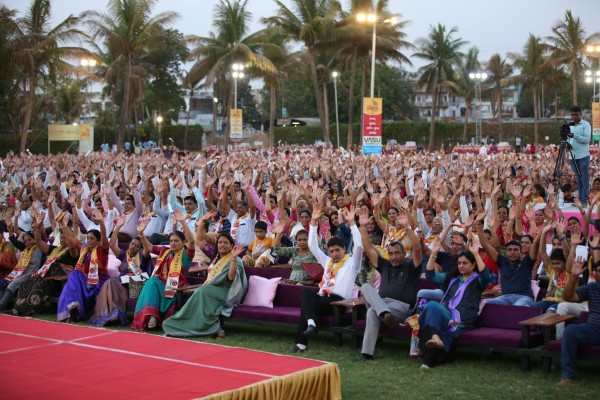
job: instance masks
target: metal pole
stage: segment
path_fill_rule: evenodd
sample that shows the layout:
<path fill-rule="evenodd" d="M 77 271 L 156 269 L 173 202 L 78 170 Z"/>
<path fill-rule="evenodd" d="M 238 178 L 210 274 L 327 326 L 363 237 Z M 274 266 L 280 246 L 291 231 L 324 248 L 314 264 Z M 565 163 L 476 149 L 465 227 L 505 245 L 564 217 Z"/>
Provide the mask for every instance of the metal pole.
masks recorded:
<path fill-rule="evenodd" d="M 337 77 L 333 80 L 334 86 L 335 105 L 336 121 L 337 141 L 337 146 L 339 149 L 340 145 L 339 124 L 338 106 L 337 87 Z"/>
<path fill-rule="evenodd" d="M 237 77 L 234 77 L 234 108 L 237 109 Z"/>
<path fill-rule="evenodd" d="M 375 66 L 376 44 L 376 28 L 377 20 L 375 17 L 375 21 L 373 23 L 372 46 L 372 50 L 371 71 L 370 98 L 374 98 L 375 73 Z"/>

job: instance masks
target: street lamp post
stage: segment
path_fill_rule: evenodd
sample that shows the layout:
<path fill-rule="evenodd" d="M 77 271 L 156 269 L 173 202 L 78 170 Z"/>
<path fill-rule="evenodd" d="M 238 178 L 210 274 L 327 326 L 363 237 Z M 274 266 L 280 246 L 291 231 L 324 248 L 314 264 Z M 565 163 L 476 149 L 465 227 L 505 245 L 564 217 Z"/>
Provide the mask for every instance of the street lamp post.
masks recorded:
<path fill-rule="evenodd" d="M 475 81 L 475 94 L 477 105 L 476 128 L 475 136 L 476 144 L 479 145 L 483 139 L 482 126 L 482 116 L 481 105 L 482 101 L 481 96 L 481 82 L 486 80 L 488 76 L 486 72 L 469 72 L 469 78 Z"/>
<path fill-rule="evenodd" d="M 159 143 L 159 147 L 162 148 L 162 145 L 163 141 L 162 142 L 161 126 L 163 121 L 163 117 L 160 115 L 159 115 L 156 117 L 156 121 L 158 125 Z"/>
<path fill-rule="evenodd" d="M 591 83 L 593 88 L 593 94 L 592 101 L 595 101 L 596 97 L 596 83 L 598 83 L 599 90 L 598 93 L 600 96 L 600 70 L 595 71 L 591 70 L 586 70 L 585 73 L 586 78 L 585 79 L 586 83 Z"/>
<path fill-rule="evenodd" d="M 339 76 L 339 74 L 337 71 L 333 71 L 332 74 L 334 86 L 335 107 L 336 121 L 337 144 L 338 149 L 340 147 L 339 126 L 338 102 L 337 91 L 337 80 Z"/>
<path fill-rule="evenodd" d="M 368 14 L 362 13 L 357 14 L 357 20 L 362 23 L 367 22 L 373 24 L 372 39 L 371 69 L 370 93 L 370 97 L 374 99 L 375 73 L 376 44 L 377 32 L 377 23 L 379 19 L 376 13 L 373 12 Z M 395 17 L 387 18 L 382 20 L 383 23 L 394 25 L 397 21 Z"/>
<path fill-rule="evenodd" d="M 238 109 L 237 108 L 237 82 L 238 78 L 242 79 L 244 76 L 243 69 L 244 71 L 244 65 L 242 64 L 235 63 L 231 66 L 233 71 L 232 76 L 234 79 L 234 108 Z"/>
<path fill-rule="evenodd" d="M 217 111 L 218 99 L 219 98 L 215 97 L 213 99 L 213 123 L 212 121 L 213 136 L 216 144 L 217 136 Z"/>
<path fill-rule="evenodd" d="M 593 96 L 592 101 L 594 101 L 596 97 L 596 90 L 595 83 L 599 83 L 599 91 L 598 89 L 599 101 L 600 99 L 600 44 L 591 44 L 586 46 L 586 52 L 589 53 L 590 57 L 598 57 L 598 71 L 587 70 L 585 73 L 586 77 L 586 83 L 592 83 L 593 87 L 593 92 L 594 92 Z M 593 60 L 592 62 L 592 68 L 593 66 Z"/>
<path fill-rule="evenodd" d="M 84 58 L 80 60 L 80 64 L 84 69 L 88 69 L 89 67 L 90 72 L 95 67 L 97 63 L 95 59 L 89 58 Z M 86 78 L 86 103 L 88 118 L 90 118 L 91 114 L 91 105 L 89 85 L 89 78 Z"/>

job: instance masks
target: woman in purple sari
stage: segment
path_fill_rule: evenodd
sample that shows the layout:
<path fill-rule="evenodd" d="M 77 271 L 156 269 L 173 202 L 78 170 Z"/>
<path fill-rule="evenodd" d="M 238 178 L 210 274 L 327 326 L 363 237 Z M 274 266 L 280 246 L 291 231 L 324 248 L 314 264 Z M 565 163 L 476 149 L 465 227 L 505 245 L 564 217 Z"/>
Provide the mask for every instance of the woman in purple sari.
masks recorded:
<path fill-rule="evenodd" d="M 109 243 L 106 232 L 106 227 L 100 211 L 94 210 L 92 214 L 92 220 L 100 226 L 100 230 L 90 230 L 87 234 L 87 245 L 81 250 L 79 259 L 74 270 L 70 273 L 59 299 L 57 321 L 62 322 L 76 321 L 85 318 L 87 311 L 91 309 L 102 286 L 110 277 L 107 271 L 109 250 Z"/>
<path fill-rule="evenodd" d="M 473 329 L 478 316 L 479 306 L 482 293 L 489 283 L 491 276 L 478 251 L 480 246 L 478 238 L 474 237 L 470 240 L 469 247 L 470 251 L 464 250 L 458 254 L 458 267 L 447 273 L 435 271 L 436 257 L 441 246 L 441 241 L 439 237 L 435 240 L 427 265 L 426 278 L 447 288 L 445 295 L 439 303 L 432 301 L 426 304 L 419 318 L 419 344 L 423 358 L 422 370 L 451 360 L 456 346 L 455 339 L 464 331 Z"/>
<path fill-rule="evenodd" d="M 126 251 L 121 249 L 117 242 L 121 228 L 125 222 L 124 216 L 118 219 L 111 236 L 109 245 L 116 258 L 120 260 L 121 264 L 119 268 L 119 276 L 108 279 L 104 284 L 96 298 L 96 303 L 94 308 L 94 312 L 89 321 L 89 324 L 95 326 L 103 326 L 113 323 L 117 323 L 121 325 L 128 325 L 129 321 L 126 315 L 126 307 L 129 296 L 128 287 L 124 286 L 122 282 L 122 277 L 127 277 L 131 280 L 123 280 L 127 283 L 137 279 L 142 280 L 142 274 L 146 274 L 146 280 L 152 272 L 152 266 L 150 254 L 152 248 L 147 241 L 148 246 L 144 247 L 139 236 L 131 240 Z M 141 217 L 137 228 L 138 234 L 142 234 L 148 223 L 148 218 Z"/>

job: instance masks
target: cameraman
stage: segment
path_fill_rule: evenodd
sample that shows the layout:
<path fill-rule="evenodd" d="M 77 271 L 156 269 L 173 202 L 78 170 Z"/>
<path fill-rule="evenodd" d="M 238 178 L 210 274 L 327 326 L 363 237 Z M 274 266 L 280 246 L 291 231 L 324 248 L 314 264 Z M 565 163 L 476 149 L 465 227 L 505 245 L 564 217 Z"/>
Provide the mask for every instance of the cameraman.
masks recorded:
<path fill-rule="evenodd" d="M 589 187 L 590 183 L 589 178 L 590 153 L 591 127 L 587 121 L 581 119 L 581 108 L 575 105 L 571 110 L 572 123 L 570 125 L 570 130 L 571 134 L 568 140 L 573 152 L 574 159 L 569 160 L 573 172 L 577 175 L 575 165 L 577 165 L 582 177 L 577 177 L 578 197 L 584 206 L 588 204 Z"/>

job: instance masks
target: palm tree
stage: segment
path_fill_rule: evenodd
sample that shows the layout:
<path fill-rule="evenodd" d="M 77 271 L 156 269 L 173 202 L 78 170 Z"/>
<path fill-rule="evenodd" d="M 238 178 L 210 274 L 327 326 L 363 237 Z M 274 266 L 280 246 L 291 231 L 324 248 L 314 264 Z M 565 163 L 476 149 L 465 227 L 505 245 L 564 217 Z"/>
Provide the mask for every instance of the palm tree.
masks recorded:
<path fill-rule="evenodd" d="M 233 63 L 243 63 L 248 68 L 246 72 L 251 76 L 277 75 L 277 69 L 271 61 L 259 52 L 266 47 L 272 50 L 273 46 L 263 42 L 264 32 L 258 32 L 248 36 L 249 24 L 252 15 L 247 9 L 247 0 L 220 0 L 215 9 L 213 25 L 215 32 L 208 37 L 189 36 L 186 40 L 195 47 L 190 54 L 190 58 L 196 61 L 185 78 L 184 83 L 205 81 L 202 86 L 214 88 L 219 81 L 219 87 L 223 90 L 225 106 L 230 109 L 229 105 L 233 102 L 231 67 Z M 226 130 L 229 131 L 229 123 Z"/>
<path fill-rule="evenodd" d="M 0 6 L 0 115 L 11 125 L 11 131 L 16 133 L 18 130 L 20 110 L 22 107 L 22 90 L 20 83 L 21 69 L 17 64 L 14 56 L 16 51 L 16 39 L 19 35 L 20 31 L 16 19 L 17 11 L 9 9 L 5 6 Z"/>
<path fill-rule="evenodd" d="M 330 134 L 325 113 L 325 104 L 319 88 L 316 61 L 317 47 L 334 25 L 334 19 L 338 14 L 341 8 L 338 0 L 291 0 L 293 10 L 284 5 L 282 1 L 274 0 L 278 7 L 278 15 L 262 20 L 268 25 L 280 29 L 290 40 L 303 43 L 306 48 L 306 56 L 310 70 L 310 75 L 316 100 L 318 114 L 322 125 L 324 142 L 331 146 Z"/>
<path fill-rule="evenodd" d="M 286 70 L 289 65 L 289 55 L 285 45 L 285 37 L 279 29 L 265 28 L 264 30 L 257 32 L 257 37 L 263 45 L 258 51 L 272 62 L 277 70 L 271 72 L 265 71 L 264 77 L 265 83 L 269 85 L 270 89 L 269 131 L 268 129 L 269 146 L 273 148 L 274 140 L 275 119 L 277 111 L 277 92 L 279 88 L 280 81 L 287 76 Z"/>
<path fill-rule="evenodd" d="M 446 89 L 455 89 L 456 85 L 454 81 L 455 77 L 455 66 L 462 55 L 460 49 L 466 42 L 459 38 L 452 37 L 458 32 L 456 26 L 448 30 L 443 24 L 439 23 L 436 27 L 432 26 L 428 38 L 419 40 L 419 51 L 412 55 L 426 61 L 428 63 L 418 69 L 417 73 L 419 77 L 417 83 L 418 87 L 425 87 L 425 92 L 432 95 L 432 103 L 428 150 L 433 152 L 435 143 L 435 122 L 440 91 Z"/>
<path fill-rule="evenodd" d="M 21 138 L 19 151 L 22 152 L 26 149 L 28 133 L 35 106 L 36 91 L 39 86 L 39 81 L 46 76 L 53 76 L 58 72 L 73 71 L 73 66 L 68 64 L 67 60 L 74 59 L 86 53 L 81 47 L 62 46 L 67 43 L 71 43 L 85 35 L 75 27 L 79 22 L 79 18 L 71 15 L 53 27 L 50 25 L 51 15 L 51 0 L 33 0 L 25 15 L 17 19 L 14 28 L 13 37 L 14 51 L 12 55 L 14 59 L 13 63 L 19 68 L 22 75 L 19 79 L 22 84 L 25 100 L 25 107 L 23 119 L 21 125 Z"/>
<path fill-rule="evenodd" d="M 538 104 L 538 90 L 543 78 L 548 72 L 550 68 L 550 64 L 544 54 L 544 46 L 540 38 L 531 33 L 524 47 L 522 54 L 509 53 L 509 57 L 513 60 L 515 67 L 519 69 L 519 74 L 513 77 L 513 81 L 531 89 L 533 97 L 534 119 L 534 143 L 539 143 L 538 132 L 539 107 Z"/>
<path fill-rule="evenodd" d="M 499 141 L 503 140 L 502 123 L 503 95 L 503 89 L 508 83 L 508 79 L 511 75 L 513 71 L 512 67 L 505 58 L 504 61 L 499 54 L 493 54 L 486 64 L 486 70 L 489 75 L 489 81 L 493 83 L 492 96 L 492 104 L 496 106 L 494 108 L 498 123 Z"/>
<path fill-rule="evenodd" d="M 552 61 L 562 66 L 571 75 L 572 85 L 572 99 L 573 105 L 577 105 L 577 96 L 578 92 L 577 83 L 577 76 L 584 67 L 584 52 L 586 43 L 598 38 L 600 38 L 600 33 L 594 33 L 588 37 L 579 17 L 573 17 L 572 13 L 569 9 L 565 14 L 565 18 L 555 23 L 552 28 L 553 36 L 549 36 L 545 38 L 546 42 L 545 49 L 549 50 Z"/>
<path fill-rule="evenodd" d="M 344 18 L 339 26 L 335 30 L 331 40 L 324 43 L 328 48 L 340 48 L 337 56 L 338 62 L 345 65 L 350 64 L 349 106 L 348 129 L 348 136 L 347 147 L 353 146 L 353 134 L 352 125 L 354 121 L 355 80 L 357 60 L 365 60 L 362 64 L 365 68 L 369 60 L 369 55 L 372 49 L 372 25 L 357 22 L 356 16 L 359 12 L 363 12 L 372 8 L 373 4 L 371 0 L 351 0 L 350 9 L 347 13 L 343 13 Z M 404 40 L 406 35 L 404 31 L 410 21 L 400 21 L 392 25 L 383 25 L 377 28 L 376 57 L 378 61 L 383 62 L 391 59 L 412 65 L 409 59 L 399 50 L 403 48 L 415 49 L 412 44 Z M 384 19 L 389 19 L 394 16 L 388 10 L 388 0 L 378 0 L 375 7 L 376 14 Z M 399 16 L 395 16 L 399 21 Z"/>
<path fill-rule="evenodd" d="M 467 143 L 467 133 L 470 114 L 473 104 L 473 99 L 475 96 L 475 88 L 473 80 L 469 78 L 469 74 L 481 68 L 478 58 L 479 54 L 479 49 L 473 45 L 467 52 L 465 56 L 460 58 L 457 67 L 457 76 L 455 80 L 456 86 L 455 92 L 457 95 L 465 98 L 465 105 L 466 105 L 462 138 L 462 143 Z"/>
<path fill-rule="evenodd" d="M 136 99 L 136 95 L 142 95 L 142 78 L 146 73 L 142 60 L 151 50 L 155 44 L 160 42 L 164 34 L 164 28 L 178 18 L 178 14 L 170 11 L 160 13 L 152 16 L 152 10 L 157 0 L 109 0 L 107 12 L 89 11 L 83 14 L 86 19 L 86 23 L 90 26 L 95 42 L 99 39 L 104 40 L 104 45 L 112 58 L 109 69 L 113 74 L 117 72 L 118 82 L 123 86 L 123 92 L 120 111 L 121 117 L 117 138 L 118 150 L 122 149 L 126 131 L 131 121 L 131 111 Z"/>

